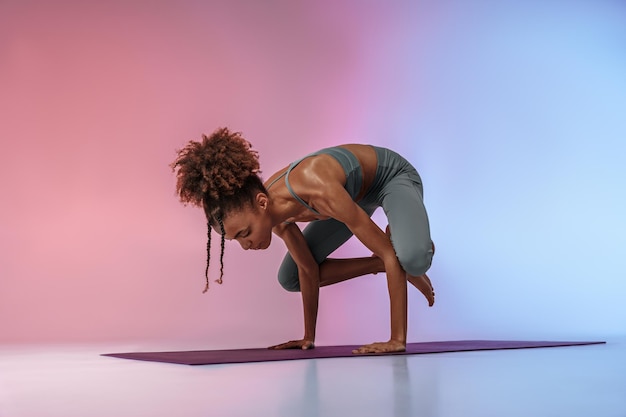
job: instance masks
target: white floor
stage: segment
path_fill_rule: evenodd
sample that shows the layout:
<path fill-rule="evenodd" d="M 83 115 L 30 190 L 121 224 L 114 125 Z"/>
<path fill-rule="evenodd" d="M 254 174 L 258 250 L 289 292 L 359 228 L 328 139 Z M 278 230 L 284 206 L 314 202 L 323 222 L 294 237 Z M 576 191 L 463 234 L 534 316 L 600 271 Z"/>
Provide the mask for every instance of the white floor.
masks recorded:
<path fill-rule="evenodd" d="M 394 357 L 371 357 L 210 366 L 191 366 L 135 361 L 98 356 L 102 353 L 129 350 L 127 346 L 0 346 L 0 417 L 7 417 L 140 417 L 250 416 L 259 417 L 339 416 L 352 417 L 384 416 L 543 417 L 626 417 L 626 340 L 591 346 L 418 355 Z"/>

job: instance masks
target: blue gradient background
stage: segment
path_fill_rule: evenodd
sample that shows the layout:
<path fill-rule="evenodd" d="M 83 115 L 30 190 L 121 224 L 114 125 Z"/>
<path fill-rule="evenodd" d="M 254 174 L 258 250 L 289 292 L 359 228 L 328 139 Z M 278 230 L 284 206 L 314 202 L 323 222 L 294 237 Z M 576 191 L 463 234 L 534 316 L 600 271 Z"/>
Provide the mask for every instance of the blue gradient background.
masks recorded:
<path fill-rule="evenodd" d="M 0 342 L 45 342 L 117 340 L 168 341 L 189 346 L 263 346 L 302 336 L 300 296 L 282 291 L 274 277 L 285 249 L 278 240 L 264 253 L 245 253 L 235 244 L 227 246 L 225 284 L 202 296 L 206 226 L 200 210 L 182 207 L 174 196 L 174 178 L 167 166 L 175 156 L 174 149 L 224 124 L 242 132 L 260 152 L 265 177 L 306 153 L 335 143 L 362 142 L 392 147 L 413 162 L 422 176 L 437 253 L 431 271 L 438 303 L 430 310 L 416 290 L 410 292 L 409 340 L 480 338 L 605 338 L 626 334 L 625 226 L 626 132 L 626 6 L 617 1 L 455 1 L 431 2 L 324 1 L 307 4 L 276 0 L 268 2 L 53 2 L 0 2 L 0 138 L 0 185 L 4 195 L 0 209 Z M 383 274 L 322 289 L 317 343 L 362 343 L 388 338 L 388 301 Z M 370 255 L 360 243 L 352 241 L 337 252 L 342 257 Z M 375 213 L 375 221 L 384 226 L 384 215 Z"/>

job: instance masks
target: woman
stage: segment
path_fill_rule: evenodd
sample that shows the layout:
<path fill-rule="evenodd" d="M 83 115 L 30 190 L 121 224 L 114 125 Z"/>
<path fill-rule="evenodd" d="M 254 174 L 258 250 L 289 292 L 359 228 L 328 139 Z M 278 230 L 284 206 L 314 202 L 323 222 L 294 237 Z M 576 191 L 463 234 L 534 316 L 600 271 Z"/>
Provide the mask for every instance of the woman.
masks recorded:
<path fill-rule="evenodd" d="M 303 299 L 305 331 L 303 338 L 271 347 L 273 349 L 314 348 L 319 288 L 363 275 L 386 271 L 391 310 L 391 336 L 389 341 L 369 344 L 358 348 L 354 353 L 400 352 L 406 349 L 407 319 L 407 280 L 423 293 L 432 307 L 435 294 L 426 273 L 431 264 L 434 248 L 430 235 L 427 215 L 422 200 L 422 184 L 418 173 L 404 158 L 390 150 L 373 146 L 353 144 L 324 149 L 300 159 L 271 176 L 265 184 L 260 180 L 258 154 L 240 134 L 222 127 L 200 142 L 190 141 L 179 153 L 172 166 L 177 175 L 177 192 L 182 202 L 203 207 L 209 224 L 207 251 L 206 291 L 208 287 L 208 267 L 210 254 L 211 228 L 221 235 L 222 259 L 225 239 L 238 241 L 244 249 L 266 249 L 270 244 L 273 233 L 285 241 L 288 252 L 278 272 L 279 283 L 289 291 L 300 291 Z M 331 259 L 327 256 L 354 235 L 374 254 L 369 257 L 346 259 Z M 370 218 L 376 207 L 383 207 L 389 222 L 386 234 Z M 311 222 L 302 232 L 297 222 Z M 223 263 L 218 283 L 222 283 Z"/>

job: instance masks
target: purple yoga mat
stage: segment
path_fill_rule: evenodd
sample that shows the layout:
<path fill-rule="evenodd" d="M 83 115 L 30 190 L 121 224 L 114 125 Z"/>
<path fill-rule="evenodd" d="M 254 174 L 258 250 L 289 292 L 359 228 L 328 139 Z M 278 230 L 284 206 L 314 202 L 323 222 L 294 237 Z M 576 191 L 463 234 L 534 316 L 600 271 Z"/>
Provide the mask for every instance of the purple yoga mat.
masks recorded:
<path fill-rule="evenodd" d="M 319 346 L 311 350 L 270 350 L 265 348 L 247 349 L 162 352 L 139 352 L 102 354 L 102 356 L 106 356 L 129 359 L 192 365 L 227 364 L 253 362 L 279 361 L 305 359 L 351 357 L 419 354 L 469 351 L 531 348 L 573 346 L 606 343 L 599 341 L 590 342 L 546 341 L 500 341 L 478 340 L 467 340 L 465 341 L 450 341 L 407 343 L 406 352 L 396 353 L 356 355 L 352 354 L 352 350 L 358 348 L 358 345 L 336 346 Z"/>

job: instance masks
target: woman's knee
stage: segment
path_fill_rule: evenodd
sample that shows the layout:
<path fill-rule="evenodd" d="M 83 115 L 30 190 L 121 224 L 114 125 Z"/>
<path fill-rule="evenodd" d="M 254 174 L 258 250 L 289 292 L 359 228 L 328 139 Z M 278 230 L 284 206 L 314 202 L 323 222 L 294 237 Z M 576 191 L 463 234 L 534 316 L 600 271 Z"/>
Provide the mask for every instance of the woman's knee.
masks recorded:
<path fill-rule="evenodd" d="M 409 275 L 416 276 L 424 274 L 430 267 L 432 262 L 433 252 L 432 244 L 427 245 L 421 245 L 417 247 L 414 246 L 410 248 L 400 250 L 396 249 L 396 254 L 400 263 L 403 268 Z"/>
<path fill-rule="evenodd" d="M 287 256 L 283 261 L 279 269 L 278 274 L 278 280 L 281 286 L 286 290 L 292 292 L 299 292 L 300 288 L 298 272 L 297 266 L 291 257 Z"/>

